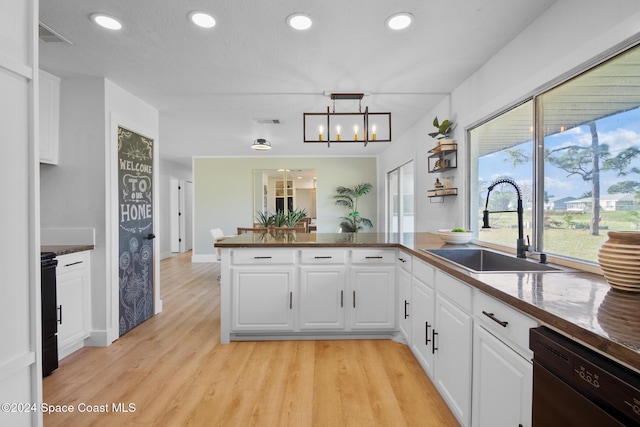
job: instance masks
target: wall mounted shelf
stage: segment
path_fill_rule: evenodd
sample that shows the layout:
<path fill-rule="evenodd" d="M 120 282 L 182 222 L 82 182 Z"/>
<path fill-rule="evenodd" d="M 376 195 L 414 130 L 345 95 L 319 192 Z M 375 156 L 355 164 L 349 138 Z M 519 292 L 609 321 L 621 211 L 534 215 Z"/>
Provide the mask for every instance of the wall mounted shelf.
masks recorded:
<path fill-rule="evenodd" d="M 429 151 L 428 161 L 429 173 L 437 173 L 457 168 L 457 144 L 452 144 L 445 147 L 439 146 Z"/>

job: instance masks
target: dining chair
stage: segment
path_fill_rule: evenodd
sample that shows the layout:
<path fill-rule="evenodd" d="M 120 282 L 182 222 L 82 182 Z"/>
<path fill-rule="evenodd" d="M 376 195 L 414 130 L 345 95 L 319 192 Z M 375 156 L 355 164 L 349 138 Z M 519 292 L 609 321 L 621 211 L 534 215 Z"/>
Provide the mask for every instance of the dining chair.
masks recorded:
<path fill-rule="evenodd" d="M 267 233 L 269 230 L 267 228 L 259 227 L 238 227 L 237 229 L 237 233 L 238 235 L 242 234 L 253 233 Z"/>

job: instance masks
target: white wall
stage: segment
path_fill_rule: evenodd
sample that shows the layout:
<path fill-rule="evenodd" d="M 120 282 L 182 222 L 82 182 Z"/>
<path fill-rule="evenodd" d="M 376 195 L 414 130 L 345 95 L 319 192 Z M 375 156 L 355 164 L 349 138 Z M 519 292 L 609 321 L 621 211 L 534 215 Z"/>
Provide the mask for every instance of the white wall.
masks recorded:
<path fill-rule="evenodd" d="M 345 215 L 345 209 L 335 205 L 335 188 L 341 185 L 350 187 L 366 182 L 376 185 L 377 161 L 375 157 L 325 157 L 323 158 L 195 158 L 193 162 L 194 178 L 194 244 L 193 253 L 194 261 L 210 261 L 216 259 L 209 229 L 219 227 L 227 235 L 235 235 L 237 227 L 250 227 L 254 221 L 253 192 L 253 169 L 317 169 L 317 224 L 319 233 L 336 232 L 340 222 L 339 217 Z M 377 200 L 375 190 L 359 200 L 359 210 L 364 217 L 371 219 L 374 225 L 374 231 L 385 229 L 376 210 Z"/>
<path fill-rule="evenodd" d="M 158 172 L 157 156 L 159 120 L 159 114 L 156 109 L 108 80 L 100 78 L 70 78 L 61 80 L 60 101 L 60 148 L 58 165 L 41 165 L 41 192 L 42 228 L 95 228 L 95 248 L 92 252 L 92 287 L 91 291 L 92 307 L 91 335 L 85 344 L 103 346 L 109 344 L 118 337 L 118 287 L 117 163 L 117 126 L 121 125 L 155 140 L 154 167 Z M 155 258 L 156 289 L 156 313 L 161 309 L 159 274 L 159 256 Z M 156 191 L 156 199 L 154 203 L 156 227 L 162 221 L 157 202 L 161 192 Z M 158 189 L 159 174 L 155 173 L 154 184 Z M 158 253 L 157 241 L 153 248 Z"/>
<path fill-rule="evenodd" d="M 393 146 L 381 155 L 379 185 L 384 174 L 412 156 L 416 159 L 416 231 L 431 231 L 466 224 L 469 206 L 466 194 L 468 183 L 468 152 L 465 140 L 467 128 L 555 81 L 607 52 L 629 38 L 638 36 L 640 32 L 640 2 L 633 0 L 615 0 L 604 2 L 597 0 L 559 0 L 549 9 L 482 67 L 452 92 L 449 98 L 441 103 L 413 128 L 394 142 Z M 458 123 L 454 135 L 458 143 L 458 168 L 455 172 L 454 185 L 459 188 L 459 196 L 446 198 L 442 204 L 429 203 L 425 192 L 432 187 L 437 174 L 429 174 L 426 161 L 427 151 L 433 147 L 435 142 L 426 134 L 433 131 L 432 121 L 434 116 L 441 118 L 452 118 Z"/>
<path fill-rule="evenodd" d="M 191 170 L 183 165 L 175 162 L 160 159 L 159 196 L 160 200 L 160 224 L 157 233 L 159 241 L 160 253 L 160 258 L 163 259 L 172 255 L 170 238 L 171 234 L 171 210 L 170 185 L 172 180 L 193 181 L 193 175 Z M 191 212 L 191 207 L 187 207 L 187 212 Z M 185 231 L 191 234 L 192 230 Z"/>
<path fill-rule="evenodd" d="M 2 343 L 0 347 L 0 402 L 24 403 L 38 405 L 42 402 L 41 333 L 40 321 L 39 202 L 37 196 L 39 190 L 38 173 L 38 147 L 37 134 L 34 123 L 39 123 L 37 97 L 38 90 L 37 31 L 38 3 L 32 0 L 13 0 L 0 3 L 0 100 L 0 138 L 3 154 L 0 164 L 0 178 L 5 185 L 5 206 L 0 211 L 0 224 L 3 243 L 0 247 L 0 266 L 2 270 L 2 284 L 0 288 L 0 324 L 2 328 Z M 12 413 L 2 410 L 0 414 L 0 426 L 25 426 L 42 424 L 42 414 L 37 411 Z"/>

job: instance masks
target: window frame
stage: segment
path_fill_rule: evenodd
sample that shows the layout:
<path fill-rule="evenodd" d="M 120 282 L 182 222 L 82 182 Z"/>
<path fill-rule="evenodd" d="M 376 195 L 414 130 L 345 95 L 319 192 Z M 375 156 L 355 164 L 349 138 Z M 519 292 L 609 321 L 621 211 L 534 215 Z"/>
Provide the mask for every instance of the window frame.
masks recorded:
<path fill-rule="evenodd" d="M 542 101 L 542 95 L 580 76 L 593 70 L 619 55 L 636 48 L 640 50 L 640 34 L 613 47 L 590 60 L 550 81 L 512 103 L 465 127 L 465 139 L 468 147 L 471 143 L 471 131 L 495 119 L 527 102 L 532 101 L 533 115 L 533 125 L 532 140 L 536 148 L 533 157 L 532 185 L 533 189 L 532 200 L 534 204 L 532 208 L 532 229 L 531 244 L 536 252 L 543 245 L 544 233 L 544 139 Z M 476 219 L 473 214 L 473 205 L 471 197 L 472 179 L 478 179 L 478 171 L 476 166 L 472 166 L 477 159 L 473 159 L 473 150 L 468 148 L 466 158 L 468 170 L 465 195 L 467 205 L 466 220 L 468 224 L 477 224 Z M 598 264 L 585 260 L 573 258 L 559 254 L 548 255 L 548 261 L 561 265 L 593 273 L 602 274 Z M 474 238 L 473 243 L 477 245 L 515 254 L 515 244 L 511 247 Z"/>

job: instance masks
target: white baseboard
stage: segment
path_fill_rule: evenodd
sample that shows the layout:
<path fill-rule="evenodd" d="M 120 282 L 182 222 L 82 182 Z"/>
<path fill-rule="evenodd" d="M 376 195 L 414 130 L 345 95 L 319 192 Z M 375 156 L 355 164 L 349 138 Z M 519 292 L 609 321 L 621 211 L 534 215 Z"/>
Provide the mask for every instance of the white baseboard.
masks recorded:
<path fill-rule="evenodd" d="M 198 255 L 194 254 L 191 259 L 192 263 L 206 263 L 221 262 L 217 260 L 217 255 L 215 254 L 206 254 Z"/>

